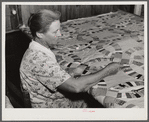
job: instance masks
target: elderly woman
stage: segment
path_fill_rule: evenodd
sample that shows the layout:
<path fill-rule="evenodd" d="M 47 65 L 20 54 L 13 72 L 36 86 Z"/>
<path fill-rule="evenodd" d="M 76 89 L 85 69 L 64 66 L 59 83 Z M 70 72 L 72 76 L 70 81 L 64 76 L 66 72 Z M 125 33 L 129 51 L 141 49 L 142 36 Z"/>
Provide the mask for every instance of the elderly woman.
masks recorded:
<path fill-rule="evenodd" d="M 120 65 L 116 63 L 112 63 L 108 65 L 103 69 L 95 73 L 83 76 L 76 78 L 70 76 L 67 72 L 63 70 L 57 62 L 54 54 L 51 50 L 57 42 L 58 38 L 61 36 L 60 27 L 60 23 L 59 19 L 60 17 L 60 13 L 58 12 L 53 11 L 49 10 L 41 10 L 33 15 L 29 18 L 28 25 L 30 28 L 33 39 L 25 53 L 22 60 L 20 67 L 20 75 L 23 89 L 29 92 L 32 106 L 34 108 L 73 108 L 74 106 L 71 100 L 66 97 L 60 91 L 75 93 L 87 92 L 89 88 L 96 84 L 101 80 L 107 76 L 117 73 L 118 69 L 119 69 Z M 74 71 L 76 72 L 80 70 L 79 68 Z M 78 106 L 81 107 L 82 105 Z"/>

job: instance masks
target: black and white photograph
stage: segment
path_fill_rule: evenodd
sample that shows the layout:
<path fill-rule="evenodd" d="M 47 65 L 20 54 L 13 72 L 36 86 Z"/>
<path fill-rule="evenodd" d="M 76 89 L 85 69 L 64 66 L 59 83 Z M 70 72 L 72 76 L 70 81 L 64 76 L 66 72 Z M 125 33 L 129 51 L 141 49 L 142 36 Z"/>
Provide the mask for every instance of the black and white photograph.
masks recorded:
<path fill-rule="evenodd" d="M 74 2 L 68 1 L 60 2 L 27 2 L 2 2 L 2 86 L 2 120 L 89 120 L 146 120 L 148 115 L 147 111 L 148 103 L 147 98 L 148 94 L 147 71 L 147 48 L 148 43 L 147 40 L 147 1 L 131 1 L 127 2 L 113 1 L 108 2 L 92 1 L 86 1 Z"/>

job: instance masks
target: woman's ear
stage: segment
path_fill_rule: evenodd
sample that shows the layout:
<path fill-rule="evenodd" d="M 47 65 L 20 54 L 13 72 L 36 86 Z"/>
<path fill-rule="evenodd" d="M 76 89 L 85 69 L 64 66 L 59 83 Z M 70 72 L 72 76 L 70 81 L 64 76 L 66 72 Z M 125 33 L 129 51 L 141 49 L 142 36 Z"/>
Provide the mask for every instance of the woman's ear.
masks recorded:
<path fill-rule="evenodd" d="M 39 38 L 43 38 L 43 33 L 36 32 L 37 37 Z"/>

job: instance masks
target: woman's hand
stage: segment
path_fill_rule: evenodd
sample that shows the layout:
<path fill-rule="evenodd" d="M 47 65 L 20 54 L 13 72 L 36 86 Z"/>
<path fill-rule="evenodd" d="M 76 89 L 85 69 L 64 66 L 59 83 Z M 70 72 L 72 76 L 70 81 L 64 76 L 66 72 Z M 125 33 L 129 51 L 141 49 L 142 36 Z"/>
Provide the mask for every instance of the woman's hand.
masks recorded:
<path fill-rule="evenodd" d="M 119 70 L 121 67 L 122 66 L 118 63 L 111 63 L 107 65 L 104 69 L 105 72 L 107 76 L 116 74 Z M 77 68 L 73 68 L 67 69 L 69 74 L 73 77 L 80 77 L 85 69 L 87 68 L 87 65 L 84 65 L 83 64 L 79 65 Z"/>
<path fill-rule="evenodd" d="M 105 69 L 109 74 L 110 75 L 114 75 L 119 71 L 122 66 L 121 67 L 120 63 L 113 62 L 113 63 L 108 64 L 105 68 Z"/>
<path fill-rule="evenodd" d="M 77 77 L 81 76 L 83 72 L 86 68 L 87 66 L 82 64 L 80 65 L 76 68 L 72 69 L 71 69 L 67 72 L 72 76 Z"/>

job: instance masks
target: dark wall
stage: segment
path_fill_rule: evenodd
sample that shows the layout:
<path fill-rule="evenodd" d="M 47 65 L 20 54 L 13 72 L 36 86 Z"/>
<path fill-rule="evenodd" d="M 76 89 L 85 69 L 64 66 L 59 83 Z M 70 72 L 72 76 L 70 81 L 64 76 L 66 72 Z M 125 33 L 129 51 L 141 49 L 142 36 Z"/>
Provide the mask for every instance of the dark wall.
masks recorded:
<path fill-rule="evenodd" d="M 31 13 L 34 13 L 42 9 L 51 9 L 60 11 L 62 16 L 61 17 L 61 22 L 67 21 L 67 20 L 80 18 L 84 17 L 88 17 L 101 14 L 107 13 L 119 10 L 120 9 L 128 12 L 133 13 L 134 7 L 134 5 L 7 5 L 6 8 L 6 30 L 8 31 L 17 29 L 21 24 L 27 24 L 28 19 Z M 17 11 L 16 12 L 16 14 L 13 14 L 13 10 Z"/>

